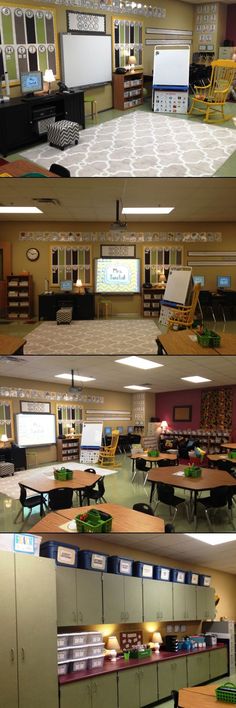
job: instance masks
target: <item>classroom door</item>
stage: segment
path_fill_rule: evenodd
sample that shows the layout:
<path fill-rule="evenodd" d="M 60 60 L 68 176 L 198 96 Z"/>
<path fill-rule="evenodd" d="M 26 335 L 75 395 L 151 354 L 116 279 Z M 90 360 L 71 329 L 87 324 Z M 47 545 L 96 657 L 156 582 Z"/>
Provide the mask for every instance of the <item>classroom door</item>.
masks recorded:
<path fill-rule="evenodd" d="M 18 708 L 17 660 L 16 616 L 15 589 L 15 577 L 14 554 L 3 551 L 0 555 L 0 623 L 1 630 L 0 653 L 0 708 Z"/>

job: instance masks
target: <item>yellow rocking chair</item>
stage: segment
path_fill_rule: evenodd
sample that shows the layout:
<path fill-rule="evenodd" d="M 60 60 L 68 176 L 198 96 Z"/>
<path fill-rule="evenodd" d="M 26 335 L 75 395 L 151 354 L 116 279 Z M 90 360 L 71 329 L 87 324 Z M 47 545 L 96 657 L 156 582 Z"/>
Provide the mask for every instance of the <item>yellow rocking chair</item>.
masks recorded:
<path fill-rule="evenodd" d="M 225 115 L 224 110 L 224 106 L 225 104 L 236 74 L 236 63 L 232 60 L 219 60 L 212 61 L 211 65 L 212 70 L 210 83 L 205 86 L 194 86 L 195 94 L 192 99 L 191 107 L 189 111 L 190 116 L 194 110 L 205 115 L 204 122 L 223 122 L 230 119 L 232 115 Z M 220 114 L 218 118 L 216 114 Z"/>
<path fill-rule="evenodd" d="M 168 326 L 167 331 L 175 328 L 176 330 L 179 327 L 186 329 L 191 329 L 194 320 L 196 308 L 197 307 L 200 289 L 201 288 L 200 284 L 195 284 L 193 291 L 192 301 L 190 306 L 181 305 L 177 308 L 173 309 L 173 313 L 170 318 L 168 322 Z"/>
<path fill-rule="evenodd" d="M 104 446 L 100 448 L 98 463 L 102 466 L 114 466 L 115 464 L 115 456 L 118 444 L 119 436 L 119 431 L 113 429 L 112 434 L 111 442 L 109 446 Z"/>

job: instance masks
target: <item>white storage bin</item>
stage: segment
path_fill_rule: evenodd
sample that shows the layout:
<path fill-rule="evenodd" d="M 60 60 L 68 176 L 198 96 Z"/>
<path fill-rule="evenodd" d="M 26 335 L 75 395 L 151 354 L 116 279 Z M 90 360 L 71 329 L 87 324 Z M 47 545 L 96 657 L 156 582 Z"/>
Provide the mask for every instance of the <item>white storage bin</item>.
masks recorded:
<path fill-rule="evenodd" d="M 68 644 L 68 634 L 60 634 L 62 635 L 57 635 L 57 647 L 59 648 L 63 648 L 67 646 Z"/>
<path fill-rule="evenodd" d="M 71 633 L 73 634 L 69 634 L 69 639 L 68 644 L 72 647 L 82 646 L 86 644 L 87 644 L 87 633 Z"/>
<path fill-rule="evenodd" d="M 60 662 L 67 661 L 67 660 L 69 657 L 69 650 L 67 649 L 62 649 L 57 652 L 58 662 Z"/>
<path fill-rule="evenodd" d="M 89 644 L 99 644 L 103 643 L 103 637 L 101 633 L 99 632 L 87 632 L 87 639 L 86 643 Z"/>
<path fill-rule="evenodd" d="M 84 646 L 83 646 L 75 648 L 69 650 L 69 657 L 70 659 L 76 661 L 74 660 L 81 659 L 87 657 L 88 653 L 88 650 L 86 645 Z"/>
<path fill-rule="evenodd" d="M 87 647 L 87 656 L 91 658 L 91 657 L 95 657 L 99 656 L 103 653 L 104 647 L 104 643 L 100 644 L 99 642 L 99 644 L 89 645 Z"/>
<path fill-rule="evenodd" d="M 58 665 L 58 675 L 61 676 L 59 675 L 64 675 L 68 673 L 69 665 L 69 663 L 66 663 Z"/>
<path fill-rule="evenodd" d="M 85 658 L 83 659 L 71 662 L 70 667 L 70 671 L 74 672 L 83 671 L 87 669 L 88 660 Z"/>
<path fill-rule="evenodd" d="M 88 659 L 88 669 L 102 668 L 104 663 L 104 655 L 100 656 L 99 656 Z"/>

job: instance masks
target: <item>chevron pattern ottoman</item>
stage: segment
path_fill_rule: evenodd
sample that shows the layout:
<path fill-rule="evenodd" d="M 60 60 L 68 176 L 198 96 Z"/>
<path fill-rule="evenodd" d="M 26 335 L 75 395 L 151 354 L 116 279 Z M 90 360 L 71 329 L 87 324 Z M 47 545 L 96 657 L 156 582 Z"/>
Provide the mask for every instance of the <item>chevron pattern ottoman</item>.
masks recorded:
<path fill-rule="evenodd" d="M 0 477 L 3 477 L 11 475 L 13 476 L 14 474 L 14 466 L 12 463 L 4 462 L 0 462 Z"/>
<path fill-rule="evenodd" d="M 78 123 L 65 120 L 61 120 L 50 124 L 48 128 L 48 141 L 51 146 L 56 147 L 62 150 L 70 146 L 79 142 L 79 133 L 80 127 Z"/>
<path fill-rule="evenodd" d="M 57 325 L 62 324 L 70 324 L 70 323 L 72 320 L 72 307 L 65 307 L 61 308 L 57 311 L 56 316 Z"/>

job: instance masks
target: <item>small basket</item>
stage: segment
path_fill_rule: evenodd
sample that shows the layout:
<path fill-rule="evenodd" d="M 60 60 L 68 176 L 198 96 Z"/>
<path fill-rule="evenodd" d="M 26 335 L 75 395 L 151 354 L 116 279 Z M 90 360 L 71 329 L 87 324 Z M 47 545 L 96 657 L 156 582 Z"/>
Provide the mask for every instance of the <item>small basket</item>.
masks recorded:
<path fill-rule="evenodd" d="M 142 658 L 151 657 L 152 655 L 152 649 L 148 648 L 143 650 L 137 649 L 130 650 L 130 658 L 136 658 L 140 659 Z"/>
<path fill-rule="evenodd" d="M 159 455 L 159 451 L 157 450 L 149 450 L 148 453 L 148 457 L 158 457 Z"/>
<path fill-rule="evenodd" d="M 197 340 L 199 344 L 203 347 L 209 347 L 210 345 L 210 338 L 209 333 L 200 335 L 200 334 L 197 333 Z"/>
<path fill-rule="evenodd" d="M 236 459 L 236 451 L 230 451 L 228 454 L 228 458 L 229 460 L 233 460 Z"/>
<path fill-rule="evenodd" d="M 221 338 L 216 332 L 209 330 L 202 334 L 197 334 L 197 340 L 199 344 L 203 347 L 208 347 L 215 348 L 220 346 Z"/>
<path fill-rule="evenodd" d="M 62 468 L 59 470 L 54 470 L 54 476 L 55 480 L 60 481 L 68 481 L 73 479 L 73 471 L 68 469 Z"/>
<path fill-rule="evenodd" d="M 218 700 L 228 703 L 232 703 L 236 704 L 236 685 L 231 682 L 226 682 L 226 683 L 218 687 L 215 692 L 216 698 Z"/>
<path fill-rule="evenodd" d="M 77 515 L 75 519 L 78 532 L 87 533 L 107 533 L 111 532 L 112 526 L 112 516 L 104 512 L 99 511 L 95 509 L 92 509 L 85 514 L 81 514 Z"/>

